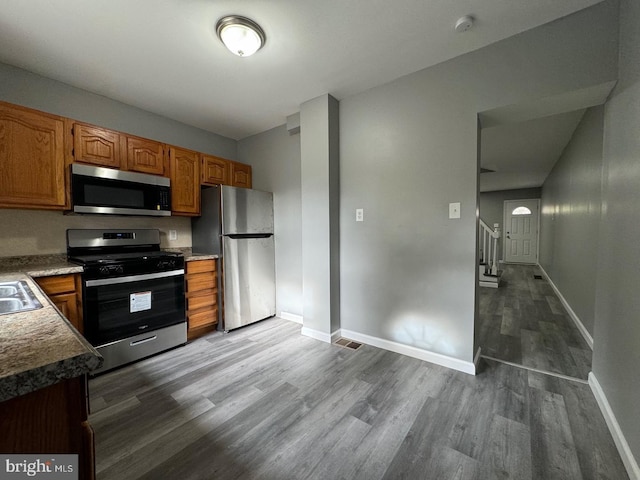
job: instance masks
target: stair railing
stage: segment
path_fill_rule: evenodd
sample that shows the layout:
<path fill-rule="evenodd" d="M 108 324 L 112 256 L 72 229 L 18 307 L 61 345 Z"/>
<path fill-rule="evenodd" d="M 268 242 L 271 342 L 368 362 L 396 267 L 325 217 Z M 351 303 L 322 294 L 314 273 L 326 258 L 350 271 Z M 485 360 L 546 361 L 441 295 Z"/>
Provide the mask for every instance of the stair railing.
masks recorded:
<path fill-rule="evenodd" d="M 486 224 L 482 219 L 479 219 L 480 228 L 479 243 L 480 263 L 485 265 L 485 274 L 492 275 L 498 275 L 498 241 L 501 235 L 499 224 L 495 224 L 493 229 Z"/>

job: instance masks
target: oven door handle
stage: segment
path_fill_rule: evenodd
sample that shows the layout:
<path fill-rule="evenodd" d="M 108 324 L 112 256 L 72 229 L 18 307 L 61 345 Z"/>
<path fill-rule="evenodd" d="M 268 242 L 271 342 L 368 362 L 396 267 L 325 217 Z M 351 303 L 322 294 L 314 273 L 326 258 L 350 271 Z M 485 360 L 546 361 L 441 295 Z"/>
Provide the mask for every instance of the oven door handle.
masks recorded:
<path fill-rule="evenodd" d="M 85 281 L 85 286 L 90 287 L 110 285 L 128 283 L 155 279 L 166 278 L 175 276 L 184 275 L 184 269 L 178 269 L 180 270 L 175 270 L 155 273 L 134 275 L 122 277 L 118 277 Z"/>

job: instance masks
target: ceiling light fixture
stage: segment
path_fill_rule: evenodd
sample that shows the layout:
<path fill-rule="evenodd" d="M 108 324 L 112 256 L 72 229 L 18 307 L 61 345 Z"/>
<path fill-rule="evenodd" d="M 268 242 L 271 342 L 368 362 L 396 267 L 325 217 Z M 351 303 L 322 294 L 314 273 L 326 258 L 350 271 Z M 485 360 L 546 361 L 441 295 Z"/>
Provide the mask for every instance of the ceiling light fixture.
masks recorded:
<path fill-rule="evenodd" d="M 248 18 L 236 15 L 230 15 L 219 19 L 216 26 L 216 31 L 217 35 L 227 48 L 234 54 L 242 57 L 246 57 L 252 55 L 265 45 L 266 39 L 266 35 L 260 26 L 255 22 Z"/>

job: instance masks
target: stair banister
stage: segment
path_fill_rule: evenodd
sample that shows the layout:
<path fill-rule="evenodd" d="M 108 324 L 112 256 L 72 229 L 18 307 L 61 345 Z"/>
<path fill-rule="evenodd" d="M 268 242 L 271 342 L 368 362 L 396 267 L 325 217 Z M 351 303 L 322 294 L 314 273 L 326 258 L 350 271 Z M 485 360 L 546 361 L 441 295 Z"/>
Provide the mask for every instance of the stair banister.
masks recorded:
<path fill-rule="evenodd" d="M 501 235 L 499 227 L 499 224 L 495 224 L 493 229 L 485 222 L 479 218 L 479 222 L 482 235 L 482 245 L 480 259 L 486 266 L 487 273 L 493 275 L 497 275 L 498 267 L 498 260 L 497 262 L 498 255 L 497 248 L 498 240 Z"/>

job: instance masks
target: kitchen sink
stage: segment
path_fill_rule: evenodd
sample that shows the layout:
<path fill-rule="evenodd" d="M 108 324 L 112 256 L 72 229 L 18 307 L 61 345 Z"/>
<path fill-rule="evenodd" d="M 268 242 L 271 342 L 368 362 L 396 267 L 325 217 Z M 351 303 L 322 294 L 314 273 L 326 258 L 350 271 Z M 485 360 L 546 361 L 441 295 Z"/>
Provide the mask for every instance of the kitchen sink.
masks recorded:
<path fill-rule="evenodd" d="M 12 281 L 10 282 L 0 282 L 0 315 L 4 314 L 15 313 L 42 308 L 41 304 L 37 299 L 25 281 Z"/>
<path fill-rule="evenodd" d="M 17 294 L 19 292 L 18 291 L 17 287 L 8 285 L 4 285 L 0 287 L 0 298 L 9 297 Z"/>

